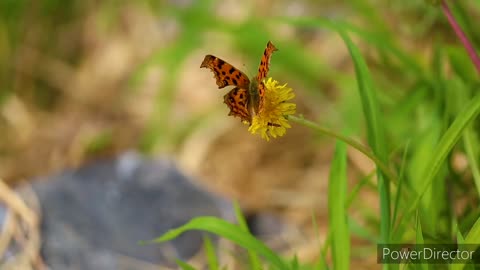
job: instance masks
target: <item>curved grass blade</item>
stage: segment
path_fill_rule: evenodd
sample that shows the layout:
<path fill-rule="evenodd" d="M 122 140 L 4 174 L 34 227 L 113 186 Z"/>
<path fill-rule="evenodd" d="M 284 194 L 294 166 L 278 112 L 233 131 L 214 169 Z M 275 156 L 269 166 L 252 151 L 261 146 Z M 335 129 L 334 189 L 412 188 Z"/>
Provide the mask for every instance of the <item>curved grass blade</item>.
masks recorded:
<path fill-rule="evenodd" d="M 464 134 L 463 136 L 463 140 L 465 147 L 465 151 L 467 155 L 468 162 L 471 169 L 475 185 L 477 189 L 478 194 L 480 197 L 480 170 L 478 161 L 476 160 L 476 156 L 478 153 L 478 141 L 475 140 L 475 136 L 474 131 L 471 127 L 466 129 Z"/>
<path fill-rule="evenodd" d="M 454 146 L 458 141 L 463 133 L 464 129 L 477 117 L 480 112 L 480 93 L 470 101 L 458 115 L 442 137 L 436 148 L 436 150 L 433 154 L 433 159 L 430 160 L 428 168 L 430 168 L 422 179 L 424 184 L 420 191 L 416 196 L 410 207 L 402 218 L 402 220 L 397 227 L 397 229 L 404 225 L 404 223 L 408 221 L 418 207 L 423 195 L 432 184 L 443 163 L 444 163 L 447 156 Z"/>
<path fill-rule="evenodd" d="M 288 265 L 274 252 L 264 244 L 249 233 L 244 231 L 243 229 L 238 226 L 216 217 L 204 216 L 206 217 L 199 217 L 191 219 L 189 222 L 175 229 L 170 230 L 161 236 L 149 242 L 162 243 L 174 239 L 186 231 L 197 230 L 209 232 L 220 236 L 230 240 L 242 247 L 248 250 L 253 251 L 263 256 L 276 269 L 284 270 L 285 269 L 289 269 Z"/>
<path fill-rule="evenodd" d="M 193 266 L 183 261 L 176 259 L 175 261 L 179 267 L 183 270 L 196 270 Z"/>
<path fill-rule="evenodd" d="M 365 146 L 353 139 L 335 131 L 321 126 L 316 123 L 306 119 L 302 116 L 289 115 L 288 118 L 291 121 L 305 126 L 310 128 L 319 133 L 336 139 L 344 142 L 357 150 L 374 162 L 377 167 L 390 179 L 395 179 L 394 182 L 395 184 L 397 180 L 397 177 L 391 169 L 385 164 L 369 149 Z"/>
<path fill-rule="evenodd" d="M 477 219 L 477 220 L 470 230 L 465 238 L 463 238 L 460 232 L 457 232 L 457 240 L 459 244 L 465 244 L 469 246 L 462 246 L 468 249 L 469 251 L 473 251 L 479 247 L 480 243 L 480 218 Z M 465 269 L 465 262 L 462 261 L 461 263 L 452 264 L 451 267 L 452 270 L 458 270 Z"/>
<path fill-rule="evenodd" d="M 472 244 L 477 245 L 474 247 L 476 247 L 480 246 L 480 218 L 477 219 L 477 220 L 470 230 L 465 238 L 464 243 L 468 244 Z"/>
<path fill-rule="evenodd" d="M 235 201 L 233 205 L 235 213 L 236 218 L 239 225 L 244 231 L 250 233 L 246 220 L 242 213 L 241 209 L 237 201 Z M 258 256 L 254 251 L 250 250 L 248 250 L 249 257 L 249 261 L 251 269 L 262 269 L 261 265 L 260 260 Z"/>
<path fill-rule="evenodd" d="M 380 159 L 384 164 L 388 161 L 386 140 L 385 139 L 385 132 L 381 124 L 381 117 L 377 98 L 373 86 L 368 67 L 359 50 L 355 44 L 351 40 L 347 33 L 341 29 L 337 29 L 337 31 L 344 41 L 349 51 L 353 61 L 357 80 L 358 87 L 367 126 L 368 134 L 368 141 L 373 151 Z M 382 243 L 388 243 L 390 238 L 391 215 L 390 188 L 390 182 L 388 178 L 380 169 L 377 169 L 378 189 L 380 200 L 380 238 Z M 383 269 L 390 268 L 386 264 Z"/>
<path fill-rule="evenodd" d="M 335 22 L 323 19 L 281 19 L 281 21 L 292 24 L 306 25 L 320 27 L 327 27 L 337 32 L 341 37 L 345 43 L 353 61 L 357 80 L 358 87 L 367 126 L 368 134 L 368 142 L 374 154 L 385 164 L 388 160 L 386 142 L 383 129 L 381 124 L 381 115 L 378 108 L 378 102 L 368 67 L 357 46 L 352 41 L 346 31 L 348 30 L 340 23 Z M 379 170 L 377 170 L 379 195 L 380 195 L 380 205 L 381 219 L 380 221 L 381 241 L 387 244 L 390 237 L 390 191 L 389 180 L 394 180 L 387 177 Z"/>

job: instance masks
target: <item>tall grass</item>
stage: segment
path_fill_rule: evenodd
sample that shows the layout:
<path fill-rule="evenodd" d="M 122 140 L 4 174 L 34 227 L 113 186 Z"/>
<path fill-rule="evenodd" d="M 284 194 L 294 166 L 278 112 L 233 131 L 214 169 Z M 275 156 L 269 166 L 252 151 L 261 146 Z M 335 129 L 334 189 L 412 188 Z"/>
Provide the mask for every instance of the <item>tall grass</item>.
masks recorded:
<path fill-rule="evenodd" d="M 144 81 L 150 68 L 161 65 L 168 72 L 155 99 L 155 110 L 139 147 L 146 152 L 168 149 L 182 143 L 186 136 L 216 111 L 206 111 L 199 115 L 193 115 L 182 124 L 169 117 L 173 113 L 182 66 L 195 50 L 207 42 L 208 33 L 219 33 L 231 38 L 234 49 L 244 56 L 246 66 L 257 66 L 258 56 L 267 40 L 272 40 L 280 49 L 272 65 L 272 73 L 283 82 L 295 82 L 304 96 L 320 106 L 332 101 L 330 112 L 335 120 L 326 118 L 308 119 L 298 116 L 291 118 L 295 128 L 301 125 L 309 127 L 319 136 L 331 138 L 331 143 L 337 145 L 331 166 L 328 195 L 329 229 L 327 240 L 319 252 L 319 261 L 314 263 L 301 262 L 294 258 L 284 258 L 251 235 L 237 206 L 238 226 L 213 217 L 198 217 L 187 224 L 160 237 L 158 241 L 167 241 L 187 230 L 204 230 L 227 238 L 248 250 L 249 268 L 256 269 L 265 263 L 273 268 L 294 269 L 314 267 L 342 269 L 355 268 L 349 261 L 359 253 L 358 247 L 351 244 L 351 237 L 362 239 L 372 247 L 379 243 L 480 243 L 480 211 L 478 204 L 480 193 L 480 144 L 478 115 L 480 111 L 479 59 L 475 56 L 480 40 L 480 29 L 476 23 L 480 10 L 480 1 L 386 1 L 358 0 L 341 3 L 334 1 L 305 1 L 305 5 L 325 14 L 306 17 L 265 16 L 276 12 L 274 7 L 266 6 L 265 12 L 257 12 L 253 5 L 243 20 L 230 20 L 218 12 L 219 1 L 211 0 L 188 1 L 185 5 L 148 0 L 141 3 L 163 18 L 172 19 L 179 30 L 174 40 L 151 55 L 148 60 L 136 69 L 129 82 L 132 89 Z M 54 91 L 31 78 L 32 83 L 41 85 L 14 94 L 16 69 L 12 62 L 33 20 L 37 31 L 42 31 L 36 40 L 36 47 L 48 56 L 58 48 L 51 44 L 59 25 L 73 24 L 86 4 L 82 2 L 52 0 L 37 2 L 34 10 L 28 1 L 0 1 L 0 110 L 9 95 L 39 96 L 39 104 L 54 104 L 56 96 Z M 318 51 L 305 49 L 305 33 L 328 36 L 337 35 L 354 71 L 329 66 Z M 373 184 L 377 189 L 379 210 L 372 223 L 364 224 L 351 215 L 348 210 L 357 207 L 353 202 L 366 187 Z M 376 164 L 376 169 L 361 179 L 352 187 L 347 186 L 346 147 L 355 148 Z M 217 264 L 213 244 L 207 239 L 205 243 L 210 269 L 222 268 Z M 102 1 L 101 6 L 112 19 L 122 1 Z M 89 146 L 91 152 L 103 147 L 114 137 L 108 132 Z M 333 85 L 338 99 L 326 101 L 323 86 Z M 275 31 L 286 27 L 302 34 L 286 38 Z M 178 261 L 182 269 L 194 269 L 189 264 Z M 43 66 L 33 66 L 33 72 L 41 73 Z M 471 266 L 455 264 L 449 268 L 458 269 Z M 383 265 L 385 269 L 399 269 L 397 265 Z M 331 6 L 340 8 L 340 14 L 333 8 L 331 14 L 327 12 Z M 67 61 L 76 62 L 78 58 L 73 57 Z M 458 164 L 458 160 L 465 161 L 466 165 Z M 426 264 L 417 266 L 426 270 Z M 365 143 L 355 138 L 365 138 Z M 215 53 L 216 47 L 208 53 Z"/>
<path fill-rule="evenodd" d="M 174 13 L 186 29 L 196 29 L 184 33 L 189 39 L 202 40 L 201 36 L 208 30 L 231 34 L 241 52 L 248 55 L 262 47 L 267 39 L 274 39 L 282 49 L 282 55 L 274 59 L 276 68 L 293 79 L 300 79 L 312 96 L 318 98 L 315 80 L 329 80 L 338 84 L 340 78 L 356 84 L 357 94 L 341 85 L 351 85 L 344 82 L 337 86 L 345 99 L 358 99 L 363 113 L 363 118 L 346 115 L 344 125 L 338 125 L 333 129 L 365 132 L 368 145 L 363 145 L 352 139 L 301 117 L 292 117 L 292 121 L 308 126 L 318 131 L 319 136 L 327 136 L 339 140 L 330 172 L 329 205 L 329 232 L 328 243 L 332 256 L 331 266 L 335 269 L 356 269 L 349 262 L 349 258 L 356 253 L 356 247 L 351 245 L 350 235 L 363 238 L 373 246 L 380 243 L 480 243 L 480 212 L 476 206 L 459 211 L 454 209 L 461 197 L 477 203 L 480 192 L 479 151 L 479 127 L 477 119 L 480 109 L 479 77 L 460 42 L 451 42 L 455 35 L 448 27 L 439 7 L 420 1 L 410 6 L 392 8 L 362 0 L 352 1 L 351 7 L 362 12 L 365 25 L 360 26 L 338 19 L 306 18 L 264 18 L 250 17 L 245 23 L 231 23 L 221 17 L 211 16 L 205 17 L 205 10 L 211 10 L 214 1 L 205 1 L 186 10 L 175 9 Z M 346 184 L 346 145 L 359 149 L 377 164 L 376 177 L 380 210 L 376 218 L 379 224 L 377 228 L 361 227 L 347 211 L 353 198 L 365 184 L 359 184 L 349 194 Z M 321 56 L 303 50 L 297 41 L 269 34 L 268 27 L 284 25 L 301 29 L 334 31 L 341 37 L 350 55 L 356 76 L 327 68 Z M 257 254 L 271 267 L 281 269 L 293 269 L 297 267 L 281 257 L 250 235 L 244 225 L 238 226 L 213 218 L 195 218 L 189 223 L 160 237 L 157 241 L 167 241 L 187 229 L 204 230 L 223 236 L 248 249 L 256 259 L 252 269 L 258 267 Z M 430 35 L 434 35 L 431 58 L 424 58 L 421 51 L 406 48 L 402 39 L 408 38 L 395 27 L 383 22 L 388 20 L 388 15 L 414 9 L 410 16 L 421 15 L 426 9 L 431 15 L 416 35 L 409 42 L 417 49 L 416 42 L 430 41 Z M 454 14 L 467 33 L 477 42 L 479 30 L 472 26 L 471 15 L 480 13 L 480 6 L 475 3 L 454 2 Z M 465 157 L 469 163 L 466 170 L 459 172 L 452 162 L 459 157 Z M 380 58 L 367 58 L 359 47 L 359 43 L 376 53 Z M 416 21 L 406 17 L 400 26 L 404 28 L 416 28 Z M 362 121 L 360 130 L 349 124 L 353 119 Z M 195 20 L 195 27 L 190 26 L 191 21 L 184 18 L 191 14 Z M 398 269 L 398 265 L 383 265 L 384 269 Z M 433 28 L 434 23 L 443 24 L 444 28 Z M 364 231 L 373 231 L 378 235 L 368 236 Z M 345 111 L 340 100 L 338 112 Z M 327 267 L 324 263 L 317 263 L 320 269 Z M 186 41 L 180 37 L 178 46 Z M 425 263 L 418 268 L 429 269 Z M 470 192 L 469 188 L 475 188 L 477 192 Z M 457 270 L 464 265 L 454 265 Z M 445 66 L 452 67 L 447 73 Z M 308 268 L 308 264 L 299 264 Z"/>

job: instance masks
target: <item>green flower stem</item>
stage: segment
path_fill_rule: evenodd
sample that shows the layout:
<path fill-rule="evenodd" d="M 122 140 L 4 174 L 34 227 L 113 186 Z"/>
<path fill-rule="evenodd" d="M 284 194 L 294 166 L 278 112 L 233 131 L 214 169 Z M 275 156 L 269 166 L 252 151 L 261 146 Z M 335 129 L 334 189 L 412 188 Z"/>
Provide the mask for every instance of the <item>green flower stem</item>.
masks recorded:
<path fill-rule="evenodd" d="M 370 159 L 377 165 L 379 169 L 383 171 L 388 178 L 392 180 L 396 184 L 397 182 L 397 178 L 395 174 L 384 164 L 368 149 L 364 146 L 358 142 L 352 139 L 334 131 L 320 126 L 317 124 L 302 117 L 298 117 L 293 115 L 289 115 L 288 119 L 296 123 L 310 128 L 321 134 L 341 140 L 362 153 Z"/>

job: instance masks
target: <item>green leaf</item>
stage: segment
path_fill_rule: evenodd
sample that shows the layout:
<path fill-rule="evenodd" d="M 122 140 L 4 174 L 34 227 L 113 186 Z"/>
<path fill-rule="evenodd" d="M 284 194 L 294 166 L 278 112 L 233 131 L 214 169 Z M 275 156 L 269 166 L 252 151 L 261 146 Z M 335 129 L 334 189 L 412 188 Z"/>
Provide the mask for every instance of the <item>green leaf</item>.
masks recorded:
<path fill-rule="evenodd" d="M 291 267 L 291 270 L 299 270 L 300 268 L 300 266 L 297 255 L 294 255 L 294 256 L 290 263 Z M 261 269 L 259 268 L 251 268 L 254 269 Z"/>
<path fill-rule="evenodd" d="M 475 245 L 475 248 L 479 248 L 477 247 L 480 246 L 480 219 L 479 217 L 468 233 L 465 238 L 465 239 L 464 243 L 468 244 L 472 244 Z"/>
<path fill-rule="evenodd" d="M 402 192 L 404 179 L 405 167 L 409 145 L 407 142 L 402 160 L 398 181 L 397 189 L 395 197 L 394 209 L 393 213 L 392 224 L 395 224 L 398 215 L 398 211 L 400 206 L 400 200 Z"/>
<path fill-rule="evenodd" d="M 422 228 L 420 218 L 417 211 L 416 226 L 416 243 L 417 245 L 421 245 L 424 244 L 424 241 Z M 415 264 L 415 269 L 424 270 L 428 270 L 428 265 L 424 263 L 419 264 Z M 419 247 L 417 251 L 419 251 L 422 249 L 420 248 Z"/>
<path fill-rule="evenodd" d="M 237 201 L 235 201 L 233 205 L 237 221 L 239 224 L 240 228 L 241 228 L 246 232 L 250 233 L 246 220 L 242 213 L 241 209 Z M 260 260 L 258 256 L 254 251 L 250 250 L 248 250 L 249 257 L 249 261 L 251 269 L 262 269 L 261 265 Z"/>
<path fill-rule="evenodd" d="M 474 130 L 470 127 L 465 130 L 465 131 L 463 135 L 463 141 L 465 146 L 465 150 L 467 157 L 472 173 L 475 185 L 476 186 L 479 197 L 480 197 L 480 170 L 478 160 L 476 157 L 478 156 L 478 140 L 476 140 Z"/>
<path fill-rule="evenodd" d="M 334 268 L 336 269 L 343 270 L 349 269 L 350 245 L 348 222 L 346 208 L 347 188 L 346 165 L 346 161 L 347 157 L 346 152 L 346 145 L 342 142 L 338 141 L 332 163 L 330 174 L 328 197 L 329 215 L 329 226 L 332 233 L 332 239 L 331 239 Z"/>
<path fill-rule="evenodd" d="M 355 70 L 358 88 L 366 121 L 368 134 L 368 140 L 369 144 L 376 156 L 378 156 L 383 163 L 387 163 L 387 147 L 380 113 L 378 102 L 369 71 L 368 67 L 359 50 L 349 37 L 340 27 L 337 31 L 345 42 L 354 63 Z M 388 243 L 390 239 L 390 220 L 391 216 L 390 197 L 390 190 L 389 179 L 377 168 L 378 188 L 380 199 L 380 231 L 382 243 Z M 383 267 L 387 268 L 390 266 L 386 265 Z"/>
<path fill-rule="evenodd" d="M 289 269 L 288 265 L 274 252 L 264 244 L 253 236 L 238 226 L 216 217 L 204 216 L 206 217 L 200 217 L 194 218 L 187 223 L 175 229 L 170 230 L 161 236 L 151 241 L 151 242 L 160 243 L 174 239 L 183 233 L 188 231 L 197 230 L 209 232 L 230 240 L 244 248 L 255 252 L 261 255 L 277 269 Z"/>
<path fill-rule="evenodd" d="M 465 128 L 477 117 L 480 112 L 480 93 L 471 100 L 457 116 L 454 121 L 442 137 L 435 150 L 432 156 L 432 159 L 428 161 L 428 166 L 425 166 L 429 169 L 421 179 L 423 181 L 418 181 L 419 183 L 423 183 L 423 187 L 419 188 L 420 192 L 417 194 L 410 207 L 407 211 L 401 222 L 397 228 L 403 226 L 403 223 L 407 222 L 416 210 L 422 197 L 433 183 L 435 177 L 444 163 L 448 154 L 460 138 Z"/>
<path fill-rule="evenodd" d="M 196 270 L 193 266 L 187 263 L 177 259 L 175 261 L 179 267 L 183 270 Z"/>
<path fill-rule="evenodd" d="M 468 246 L 463 246 L 463 245 L 460 247 L 466 247 L 462 250 L 468 249 L 470 251 L 475 251 L 480 245 L 480 219 L 479 217 L 468 233 L 464 239 L 463 238 L 460 232 L 457 232 L 457 237 L 459 245 L 460 244 L 465 244 Z M 451 269 L 456 270 L 460 270 L 465 268 L 465 264 L 463 261 L 460 263 L 452 264 L 452 265 Z"/>
<path fill-rule="evenodd" d="M 312 211 L 312 223 L 314 227 L 315 235 L 317 241 L 319 246 L 319 253 L 318 260 L 315 264 L 317 265 L 316 269 L 328 269 L 327 260 L 327 255 L 328 245 L 330 241 L 331 237 L 331 231 L 328 232 L 325 240 L 323 246 L 320 245 L 320 238 L 318 229 L 318 225 L 314 211 Z"/>
<path fill-rule="evenodd" d="M 217 270 L 219 269 L 218 264 L 218 262 L 214 247 L 211 240 L 208 236 L 209 235 L 205 235 L 204 238 L 204 246 L 207 258 L 208 265 L 210 270 Z"/>

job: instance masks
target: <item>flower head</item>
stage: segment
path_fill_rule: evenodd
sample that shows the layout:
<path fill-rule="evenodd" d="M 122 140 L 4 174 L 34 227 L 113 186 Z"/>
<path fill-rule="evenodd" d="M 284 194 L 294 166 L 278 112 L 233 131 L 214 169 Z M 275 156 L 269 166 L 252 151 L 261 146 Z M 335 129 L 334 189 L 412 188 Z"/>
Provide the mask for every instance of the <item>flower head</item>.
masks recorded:
<path fill-rule="evenodd" d="M 287 117 L 295 113 L 296 108 L 296 104 L 287 102 L 295 97 L 292 88 L 287 87 L 287 84 L 279 85 L 278 81 L 268 78 L 268 80 L 264 80 L 265 89 L 263 107 L 252 119 L 251 125 L 248 130 L 253 134 L 258 134 L 269 142 L 270 136 L 274 138 L 282 136 L 286 133 L 286 129 L 291 127 L 288 122 Z"/>

